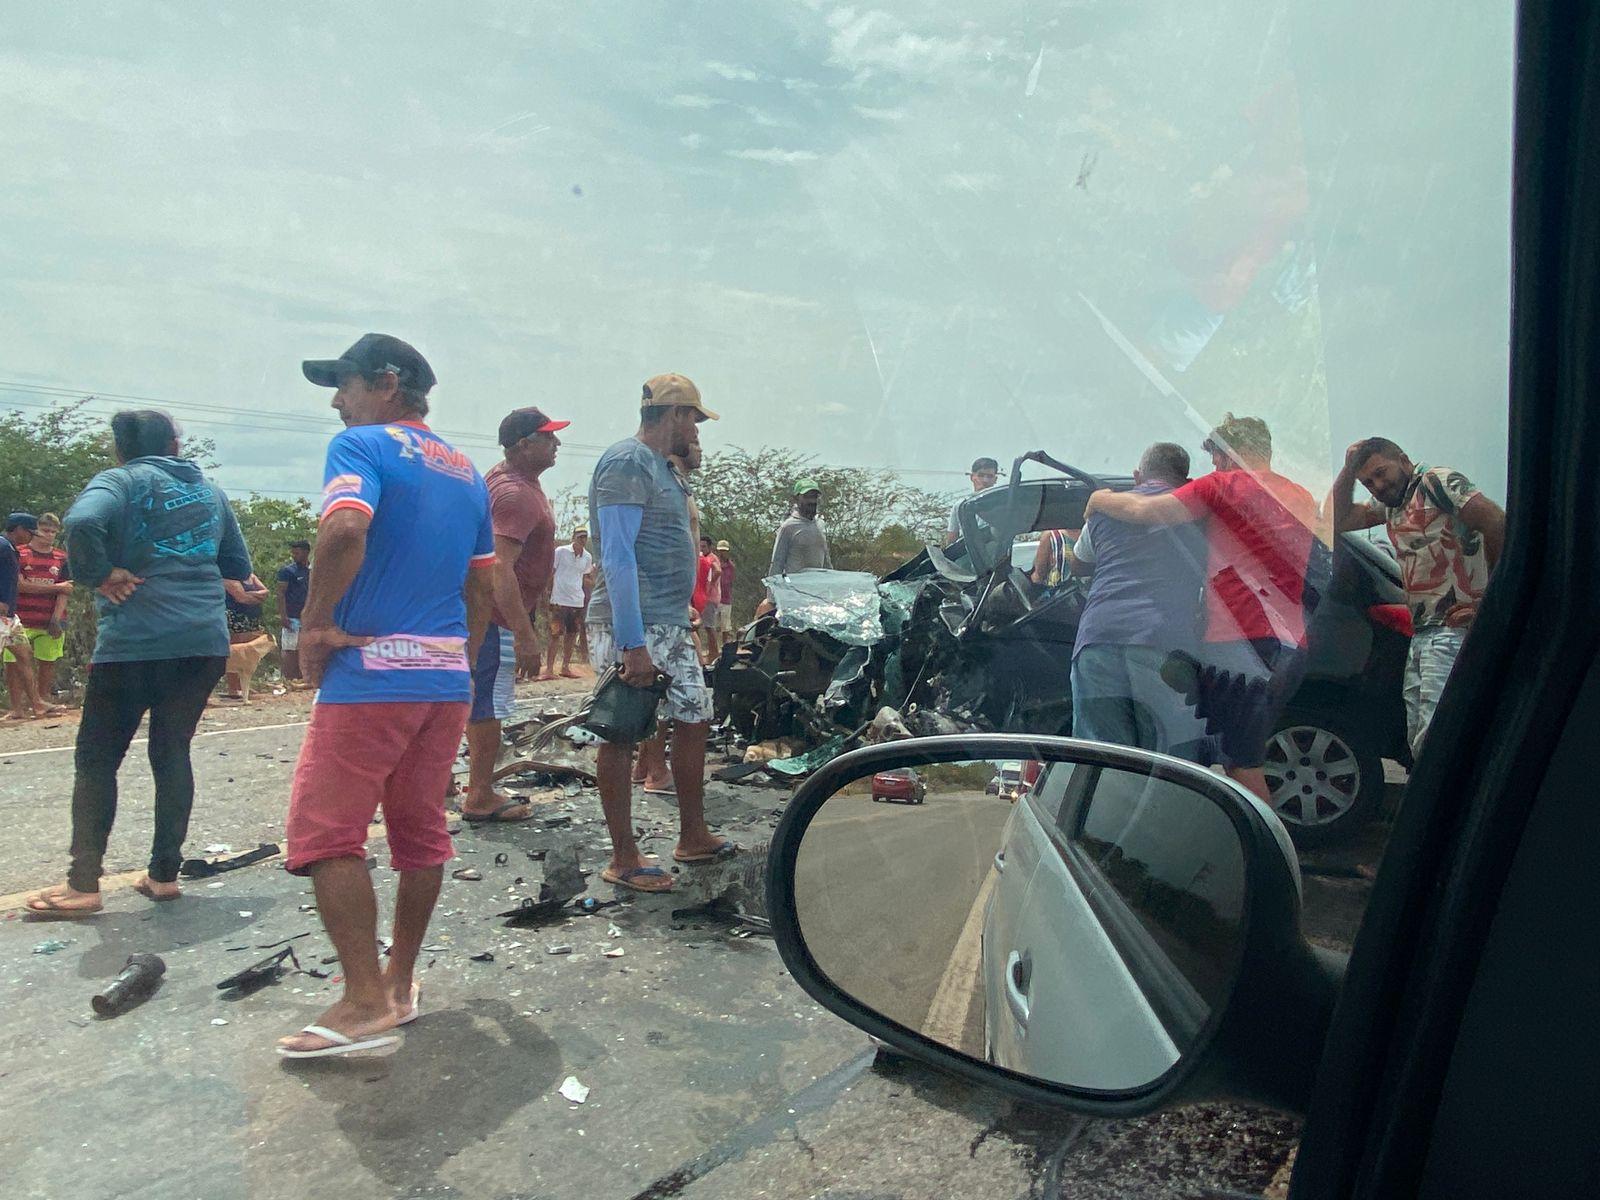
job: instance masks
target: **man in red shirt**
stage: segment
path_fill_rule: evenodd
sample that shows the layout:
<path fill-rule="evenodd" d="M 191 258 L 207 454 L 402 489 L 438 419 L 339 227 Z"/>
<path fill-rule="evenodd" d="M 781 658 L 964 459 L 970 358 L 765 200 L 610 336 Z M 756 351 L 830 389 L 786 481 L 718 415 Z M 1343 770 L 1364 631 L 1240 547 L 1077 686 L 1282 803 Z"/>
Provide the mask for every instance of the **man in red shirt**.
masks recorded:
<path fill-rule="evenodd" d="M 67 604 L 72 590 L 66 552 L 54 545 L 62 524 L 59 517 L 47 511 L 40 516 L 29 540 L 15 546 L 19 569 L 18 592 L 14 614 L 22 625 L 21 636 L 31 651 L 34 692 L 30 690 L 27 666 L 8 648 L 4 653 L 6 680 L 10 694 L 12 719 L 25 719 L 30 716 L 56 715 L 65 710 L 52 704 L 54 669 L 64 650 L 64 633 Z"/>
<path fill-rule="evenodd" d="M 699 552 L 697 563 L 696 585 L 691 601 L 691 607 L 700 619 L 699 634 L 704 637 L 705 644 L 704 657 L 707 662 L 714 660 L 720 644 L 720 636 L 717 630 L 717 613 L 721 592 L 721 561 L 713 550 L 713 539 L 702 534 L 699 539 Z"/>
<path fill-rule="evenodd" d="M 490 499 L 496 558 L 494 577 L 495 610 L 473 667 L 473 698 L 467 731 L 469 767 L 468 787 L 460 808 L 464 820 L 475 823 L 522 821 L 533 815 L 530 804 L 494 789 L 493 776 L 501 743 L 502 722 L 510 715 L 516 678 L 534 679 L 539 675 L 540 655 L 531 618 L 549 591 L 554 559 L 555 521 L 553 510 L 538 481 L 541 474 L 554 464 L 560 442 L 555 433 L 571 423 L 552 420 L 536 407 L 513 410 L 501 422 L 497 436 L 505 457 L 484 476 Z"/>
<path fill-rule="evenodd" d="M 1200 658 L 1203 665 L 1198 710 L 1220 737 L 1222 762 L 1229 775 L 1264 800 L 1271 800 L 1262 767 L 1273 723 L 1304 676 L 1306 639 L 1305 582 L 1319 520 L 1318 507 L 1308 490 L 1271 470 L 1271 434 L 1263 420 L 1229 414 L 1204 442 L 1216 470 L 1163 496 L 1101 491 L 1092 494 L 1087 511 L 1138 524 L 1203 523 L 1207 539 L 1205 622 Z"/>

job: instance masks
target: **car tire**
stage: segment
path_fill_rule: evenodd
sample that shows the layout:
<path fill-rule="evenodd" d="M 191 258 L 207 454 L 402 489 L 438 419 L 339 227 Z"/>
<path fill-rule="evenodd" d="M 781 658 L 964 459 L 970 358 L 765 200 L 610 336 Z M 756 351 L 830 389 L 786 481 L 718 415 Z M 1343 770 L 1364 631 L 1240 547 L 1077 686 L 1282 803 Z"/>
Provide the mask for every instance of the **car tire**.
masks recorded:
<path fill-rule="evenodd" d="M 1331 844 L 1355 834 L 1378 809 L 1385 785 L 1382 760 L 1370 737 L 1343 714 L 1324 708 L 1291 706 L 1284 711 L 1269 742 L 1264 770 L 1272 796 L 1272 807 L 1284 823 L 1297 847 L 1308 848 Z"/>

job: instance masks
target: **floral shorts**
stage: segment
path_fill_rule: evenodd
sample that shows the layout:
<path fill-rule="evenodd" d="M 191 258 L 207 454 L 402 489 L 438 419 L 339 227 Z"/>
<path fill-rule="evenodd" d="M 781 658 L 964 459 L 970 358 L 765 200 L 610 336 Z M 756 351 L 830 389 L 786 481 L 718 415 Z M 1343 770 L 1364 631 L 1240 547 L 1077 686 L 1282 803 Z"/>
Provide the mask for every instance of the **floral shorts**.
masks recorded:
<path fill-rule="evenodd" d="M 644 630 L 645 646 L 657 668 L 670 678 L 663 713 L 666 718 L 692 724 L 709 722 L 712 715 L 712 699 L 710 689 L 706 686 L 704 668 L 689 629 L 681 626 L 647 625 Z M 589 623 L 587 629 L 591 664 L 598 674 L 622 660 L 616 649 L 613 628 L 611 624 Z"/>

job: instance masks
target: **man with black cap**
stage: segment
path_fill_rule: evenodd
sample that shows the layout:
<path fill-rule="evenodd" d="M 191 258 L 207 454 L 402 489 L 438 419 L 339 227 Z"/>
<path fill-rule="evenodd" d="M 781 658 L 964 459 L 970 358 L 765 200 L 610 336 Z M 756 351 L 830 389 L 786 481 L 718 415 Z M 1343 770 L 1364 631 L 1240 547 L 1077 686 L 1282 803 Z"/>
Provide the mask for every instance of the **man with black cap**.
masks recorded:
<path fill-rule="evenodd" d="M 555 463 L 560 440 L 555 434 L 571 422 L 552 420 L 535 406 L 514 410 L 501 421 L 497 437 L 505 458 L 487 473 L 496 555 L 494 612 L 473 666 L 473 702 L 467 730 L 470 776 L 461 807 L 463 819 L 473 823 L 522 821 L 533 815 L 531 804 L 494 790 L 493 776 L 501 742 L 502 722 L 510 716 L 517 676 L 532 680 L 539 675 L 540 655 L 531 618 L 549 589 L 553 567 L 555 523 L 553 510 L 539 483 L 539 476 Z"/>
<path fill-rule="evenodd" d="M 285 681 L 292 686 L 299 684 L 301 677 L 298 649 L 298 641 L 302 615 L 309 588 L 311 543 L 303 538 L 290 543 L 291 561 L 280 568 L 276 576 L 280 645 L 283 656 L 283 673 Z"/>
<path fill-rule="evenodd" d="M 999 470 L 998 463 L 993 457 L 978 457 L 972 464 L 969 475 L 974 495 L 994 487 L 997 482 Z M 958 500 L 952 508 L 947 529 L 946 545 L 951 544 L 961 536 L 957 514 L 962 500 Z"/>
<path fill-rule="evenodd" d="M 317 907 L 344 971 L 344 995 L 309 1027 L 278 1042 L 279 1054 L 295 1058 L 338 1056 L 388 1047 L 398 1040 L 390 1031 L 416 1017 L 419 995 L 412 974 L 441 885 L 443 865 L 454 856 L 443 806 L 473 695 L 469 663 L 489 619 L 496 554 L 487 487 L 468 457 L 424 424 L 435 375 L 419 351 L 397 338 L 369 333 L 337 359 L 304 362 L 303 372 L 312 383 L 337 389 L 331 403 L 347 426 L 328 446 L 317 552 L 299 638 L 301 665 L 318 692 L 293 779 L 286 833 L 288 871 L 313 879 Z M 378 957 L 376 899 L 365 861 L 367 827 L 380 806 L 398 884 L 387 967 Z"/>
<path fill-rule="evenodd" d="M 698 444 L 698 424 L 717 415 L 704 407 L 696 385 L 680 374 L 656 375 L 644 385 L 638 433 L 606 449 L 597 465 L 589 488 L 590 532 L 597 536 L 601 571 L 587 612 L 591 662 L 599 673 L 620 662 L 623 682 L 636 687 L 652 686 L 659 672 L 669 677 L 663 715 L 674 722 L 671 761 L 680 818 L 680 837 L 673 856 L 680 863 L 712 862 L 733 852 L 733 844 L 712 835 L 704 820 L 703 799 L 706 738 L 712 707 L 703 668 L 690 633 L 689 608 L 695 584 L 696 548 L 691 534 L 687 486 L 668 460 L 669 455 L 688 457 Z M 601 878 L 615 885 L 648 892 L 669 891 L 673 885 L 671 874 L 642 858 L 631 820 L 632 743 L 606 742 L 598 750 L 598 785 L 614 852 Z"/>

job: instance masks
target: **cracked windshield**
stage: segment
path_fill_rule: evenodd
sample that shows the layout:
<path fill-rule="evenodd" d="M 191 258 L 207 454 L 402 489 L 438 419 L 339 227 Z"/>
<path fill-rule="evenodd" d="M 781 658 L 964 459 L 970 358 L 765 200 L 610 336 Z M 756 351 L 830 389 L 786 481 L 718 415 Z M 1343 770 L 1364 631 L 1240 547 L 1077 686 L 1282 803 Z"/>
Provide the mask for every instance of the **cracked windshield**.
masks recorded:
<path fill-rule="evenodd" d="M 0 1078 L 13 1192 L 62 1200 L 157 1188 L 222 1197 L 923 1197 L 1283 1195 L 1300 1118 L 1265 1107 L 1202 1101 L 1119 1122 L 1039 1109 L 901 1054 L 813 1001 L 786 969 L 766 889 L 769 849 L 795 791 L 846 752 L 937 736 L 1019 734 L 1130 748 L 1104 769 L 984 746 L 840 779 L 793 867 L 793 905 L 815 969 L 900 1030 L 1025 1077 L 1116 1092 L 1168 1071 L 1226 1000 L 1239 962 L 1246 870 L 1217 796 L 1242 805 L 1295 862 L 1304 934 L 1322 952 L 1348 954 L 1427 727 L 1502 549 L 1506 487 L 1513 11 L 1272 0 L 938 4 L 276 5 L 251 11 L 129 1 L 11 9 L 0 60 L 4 296 L 0 298 L 0 632 L 9 710 L 0 724 L 0 950 L 15 1017 Z M 1155 754 L 1194 763 L 1201 791 L 1155 779 Z"/>

